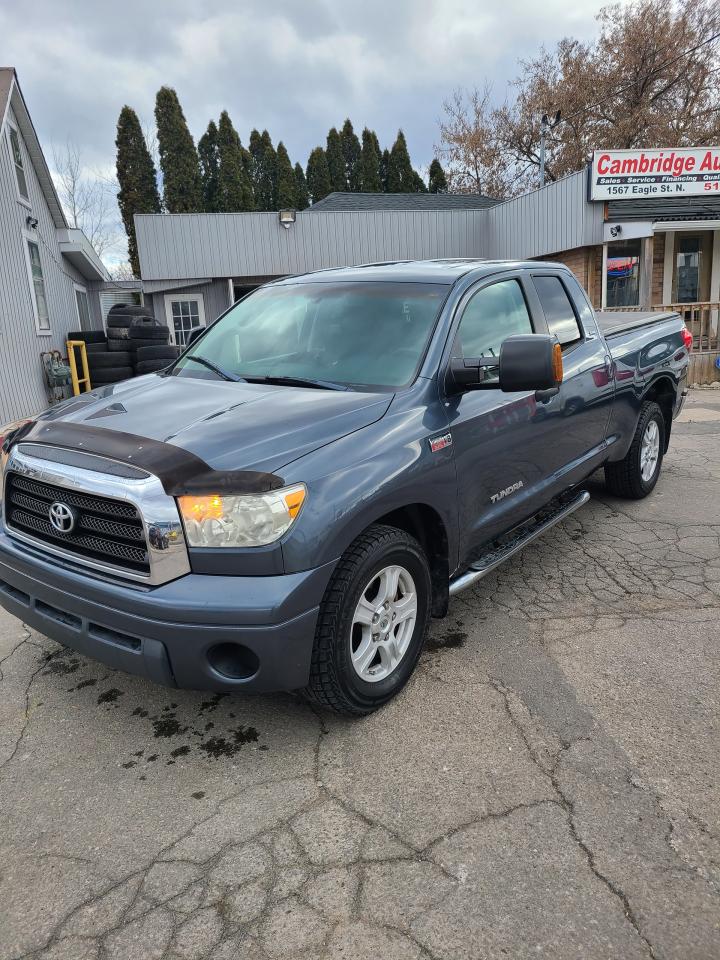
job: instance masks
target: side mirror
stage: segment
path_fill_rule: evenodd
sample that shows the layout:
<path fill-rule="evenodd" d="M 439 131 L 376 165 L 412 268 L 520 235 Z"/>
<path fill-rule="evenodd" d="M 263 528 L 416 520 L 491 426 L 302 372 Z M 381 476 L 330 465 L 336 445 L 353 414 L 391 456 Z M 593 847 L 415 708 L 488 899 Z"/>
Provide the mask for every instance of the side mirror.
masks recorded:
<path fill-rule="evenodd" d="M 455 392 L 459 393 L 479 386 L 483 383 L 485 376 L 485 369 L 489 367 L 497 367 L 499 362 L 498 357 L 464 358 L 453 357 L 450 362 L 449 375 Z"/>
<path fill-rule="evenodd" d="M 204 333 L 206 328 L 201 326 L 191 328 L 187 339 L 186 346 L 189 346 L 196 340 Z"/>
<path fill-rule="evenodd" d="M 548 335 L 533 334 L 512 336 L 506 339 L 501 346 L 499 364 L 499 387 L 504 392 L 527 391 L 556 391 L 563 378 L 563 364 L 560 344 L 552 337 Z"/>

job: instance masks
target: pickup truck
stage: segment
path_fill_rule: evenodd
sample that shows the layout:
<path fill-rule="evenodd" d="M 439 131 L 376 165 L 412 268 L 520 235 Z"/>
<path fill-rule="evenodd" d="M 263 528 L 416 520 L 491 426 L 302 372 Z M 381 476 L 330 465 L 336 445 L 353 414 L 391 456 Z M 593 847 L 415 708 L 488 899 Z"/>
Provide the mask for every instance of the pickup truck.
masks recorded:
<path fill-rule="evenodd" d="M 315 703 L 360 716 L 388 702 L 407 682 L 420 656 L 430 617 L 444 617 L 451 598 L 589 500 L 582 483 L 602 466 L 610 493 L 624 498 L 645 498 L 657 483 L 674 420 L 684 401 L 691 336 L 677 314 L 624 313 L 597 316 L 570 270 L 550 262 L 437 261 L 388 263 L 323 271 L 268 283 L 238 302 L 206 329 L 195 331 L 183 355 L 165 371 L 79 395 L 27 422 L 2 430 L 2 525 L 0 531 L 0 604 L 48 637 L 111 666 L 170 686 L 221 691 L 300 690 Z"/>

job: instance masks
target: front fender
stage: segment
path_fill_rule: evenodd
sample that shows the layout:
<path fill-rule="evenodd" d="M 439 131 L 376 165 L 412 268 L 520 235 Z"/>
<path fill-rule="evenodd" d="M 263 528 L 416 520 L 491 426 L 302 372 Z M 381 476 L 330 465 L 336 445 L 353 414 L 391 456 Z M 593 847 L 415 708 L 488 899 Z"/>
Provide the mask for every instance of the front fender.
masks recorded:
<path fill-rule="evenodd" d="M 304 482 L 309 492 L 300 516 L 282 547 L 285 571 L 293 572 L 324 564 L 340 557 L 354 539 L 371 524 L 392 511 L 414 504 L 428 505 L 440 516 L 447 533 L 450 570 L 457 565 L 458 537 L 457 482 L 452 445 L 433 453 L 428 439 L 447 431 L 447 418 L 440 403 L 407 408 L 401 403 L 379 421 L 332 443 L 292 464 L 283 471 L 287 483 Z"/>

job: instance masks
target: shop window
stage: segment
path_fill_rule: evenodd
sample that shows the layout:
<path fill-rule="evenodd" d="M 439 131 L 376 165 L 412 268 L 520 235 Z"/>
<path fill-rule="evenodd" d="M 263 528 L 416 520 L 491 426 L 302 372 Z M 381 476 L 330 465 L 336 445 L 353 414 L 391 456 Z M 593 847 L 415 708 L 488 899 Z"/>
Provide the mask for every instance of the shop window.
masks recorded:
<path fill-rule="evenodd" d="M 641 242 L 640 238 L 631 240 L 609 243 L 607 247 L 606 286 L 606 303 L 607 309 L 639 305 L 640 283 Z"/>

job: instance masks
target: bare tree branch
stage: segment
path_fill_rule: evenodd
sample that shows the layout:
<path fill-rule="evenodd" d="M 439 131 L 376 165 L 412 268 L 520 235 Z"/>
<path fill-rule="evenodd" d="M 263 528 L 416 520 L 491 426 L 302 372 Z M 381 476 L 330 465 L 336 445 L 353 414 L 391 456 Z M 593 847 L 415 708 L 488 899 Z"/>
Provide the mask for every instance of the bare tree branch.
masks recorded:
<path fill-rule="evenodd" d="M 87 169 L 83 165 L 80 151 L 76 144 L 69 140 L 63 147 L 53 146 L 52 152 L 55 184 L 68 221 L 72 227 L 82 229 L 100 258 L 119 247 L 122 242 L 122 232 L 118 217 L 116 200 L 117 186 L 113 179 L 103 176 L 100 172 Z"/>
<path fill-rule="evenodd" d="M 543 49 L 534 59 L 520 62 L 520 75 L 512 86 L 513 95 L 505 105 L 493 109 L 489 90 L 456 91 L 444 105 L 445 116 L 440 122 L 440 142 L 435 151 L 448 165 L 450 188 L 456 192 L 479 191 L 495 196 L 510 196 L 537 186 L 541 116 L 561 111 L 562 121 L 548 137 L 546 148 L 546 178 L 552 181 L 582 168 L 593 149 L 680 146 L 717 142 L 720 137 L 720 87 L 716 79 L 720 63 L 720 4 L 713 0 L 636 0 L 626 5 L 616 4 L 604 8 L 598 16 L 599 32 L 595 41 L 588 44 L 569 38 L 562 39 L 551 52 Z"/>

